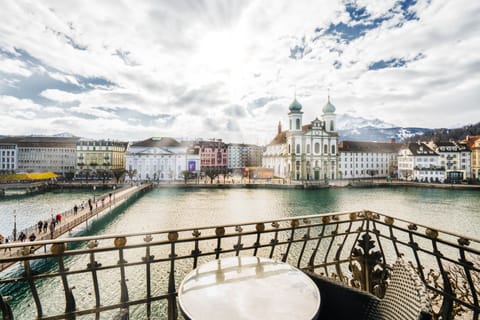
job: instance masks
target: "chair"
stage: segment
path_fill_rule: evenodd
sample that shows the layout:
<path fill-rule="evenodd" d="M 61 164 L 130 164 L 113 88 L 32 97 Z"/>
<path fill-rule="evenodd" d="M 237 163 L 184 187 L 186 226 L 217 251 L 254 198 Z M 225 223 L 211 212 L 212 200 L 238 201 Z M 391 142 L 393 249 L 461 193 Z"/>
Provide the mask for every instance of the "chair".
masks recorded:
<path fill-rule="evenodd" d="M 318 319 L 325 320 L 425 320 L 432 320 L 432 313 L 430 304 L 425 286 L 415 271 L 400 258 L 394 264 L 392 270 L 391 277 L 388 284 L 384 298 L 380 299 L 373 295 L 355 288 L 349 287 L 337 281 L 330 280 L 325 277 L 309 272 L 307 273 L 319 288 L 321 296 L 321 306 Z"/>

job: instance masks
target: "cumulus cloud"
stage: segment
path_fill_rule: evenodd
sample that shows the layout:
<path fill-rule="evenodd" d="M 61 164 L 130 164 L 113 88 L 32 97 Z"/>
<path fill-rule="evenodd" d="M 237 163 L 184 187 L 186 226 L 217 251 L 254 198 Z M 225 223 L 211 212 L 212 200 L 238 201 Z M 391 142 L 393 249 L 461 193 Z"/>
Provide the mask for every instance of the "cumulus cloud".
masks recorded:
<path fill-rule="evenodd" d="M 480 49 L 480 3 L 468 0 L 406 1 L 308 1 L 210 1 L 184 0 L 164 2 L 108 2 L 84 1 L 73 4 L 58 0 L 35 2 L 7 0 L 2 3 L 0 33 L 0 115 L 11 125 L 0 134 L 10 134 L 34 132 L 69 131 L 77 136 L 141 139 L 154 135 L 235 139 L 263 143 L 270 141 L 279 121 L 286 123 L 288 107 L 295 93 L 303 106 L 305 123 L 320 115 L 329 90 L 338 113 L 351 112 L 367 118 L 378 118 L 397 125 L 431 127 L 445 127 L 468 123 L 480 118 L 477 105 L 480 98 L 480 59 L 477 53 Z"/>

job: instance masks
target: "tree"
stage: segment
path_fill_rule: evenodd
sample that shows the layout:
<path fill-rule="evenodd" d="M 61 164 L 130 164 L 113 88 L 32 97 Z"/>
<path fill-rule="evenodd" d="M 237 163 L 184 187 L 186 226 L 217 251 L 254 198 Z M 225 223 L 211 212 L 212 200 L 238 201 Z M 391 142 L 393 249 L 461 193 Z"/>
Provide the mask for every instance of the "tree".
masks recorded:
<path fill-rule="evenodd" d="M 130 168 L 128 171 L 126 171 L 127 176 L 128 174 L 129 180 L 133 180 L 133 179 L 137 174 L 137 170 L 135 169 Z"/>
<path fill-rule="evenodd" d="M 118 183 L 123 175 L 125 174 L 126 170 L 123 168 L 117 168 L 119 169 L 114 169 L 113 168 L 112 173 L 115 178 L 115 182 Z"/>
<path fill-rule="evenodd" d="M 205 170 L 205 175 L 211 179 L 210 183 L 213 184 L 214 179 L 221 173 L 219 168 L 215 167 L 207 167 Z"/>

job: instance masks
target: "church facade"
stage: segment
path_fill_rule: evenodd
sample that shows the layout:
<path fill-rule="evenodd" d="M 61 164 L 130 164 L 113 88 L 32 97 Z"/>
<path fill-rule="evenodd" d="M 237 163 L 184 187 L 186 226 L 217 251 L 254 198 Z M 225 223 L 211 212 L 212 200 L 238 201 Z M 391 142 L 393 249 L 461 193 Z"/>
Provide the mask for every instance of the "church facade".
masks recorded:
<path fill-rule="evenodd" d="M 270 144 L 266 146 L 266 150 L 263 156 L 263 166 L 274 170 L 274 176 L 295 181 L 324 181 L 338 178 L 338 134 L 336 130 L 336 121 L 335 108 L 328 97 L 328 101 L 322 109 L 322 114 L 321 119 L 316 118 L 308 124 L 303 125 L 303 118 L 302 105 L 295 99 L 290 105 L 288 114 L 289 122 L 288 130 L 282 131 L 280 123 L 278 129 L 277 134 Z"/>

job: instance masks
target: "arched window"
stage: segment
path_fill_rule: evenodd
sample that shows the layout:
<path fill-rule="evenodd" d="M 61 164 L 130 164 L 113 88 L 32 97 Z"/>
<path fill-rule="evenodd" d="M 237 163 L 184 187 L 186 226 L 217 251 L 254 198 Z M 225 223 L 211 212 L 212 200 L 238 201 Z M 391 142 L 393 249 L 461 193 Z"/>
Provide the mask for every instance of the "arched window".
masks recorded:
<path fill-rule="evenodd" d="M 320 152 L 320 148 L 319 143 L 315 143 L 315 153 L 319 154 L 318 153 Z"/>
<path fill-rule="evenodd" d="M 300 130 L 300 119 L 296 119 L 296 129 L 299 130 Z"/>
<path fill-rule="evenodd" d="M 334 122 L 332 119 L 330 122 L 330 131 L 334 131 Z"/>
<path fill-rule="evenodd" d="M 290 118 L 289 125 L 289 129 L 292 130 L 292 121 Z"/>
<path fill-rule="evenodd" d="M 335 145 L 332 145 L 331 148 L 332 150 L 332 154 L 335 154 Z"/>
<path fill-rule="evenodd" d="M 328 152 L 328 145 L 325 144 L 324 147 L 324 154 L 327 154 Z"/>
<path fill-rule="evenodd" d="M 307 144 L 307 146 L 306 151 L 308 155 L 310 152 L 310 144 Z"/>
<path fill-rule="evenodd" d="M 288 153 L 291 153 L 291 146 L 289 143 L 288 148 Z"/>
<path fill-rule="evenodd" d="M 296 147 L 296 153 L 299 154 L 300 154 L 300 144 L 297 144 Z"/>

